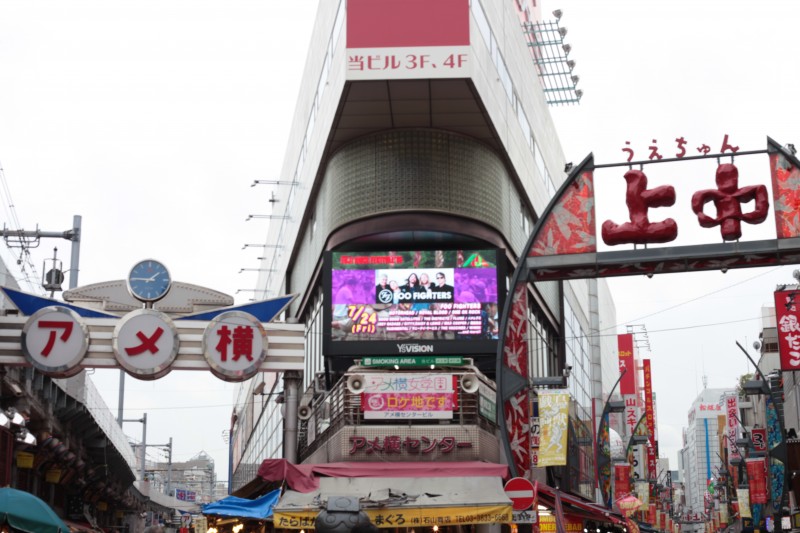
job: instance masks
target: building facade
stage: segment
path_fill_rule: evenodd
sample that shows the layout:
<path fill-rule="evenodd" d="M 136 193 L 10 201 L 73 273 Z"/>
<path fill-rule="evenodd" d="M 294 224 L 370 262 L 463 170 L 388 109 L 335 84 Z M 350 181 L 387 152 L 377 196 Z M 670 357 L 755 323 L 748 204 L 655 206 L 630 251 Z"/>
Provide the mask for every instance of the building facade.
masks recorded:
<path fill-rule="evenodd" d="M 496 365 L 496 332 L 507 283 L 536 220 L 565 177 L 566 164 L 548 107 L 550 93 L 537 57 L 544 22 L 534 2 L 462 0 L 411 3 L 415 8 L 377 14 L 367 1 L 343 0 L 320 4 L 280 180 L 275 189 L 256 297 L 298 293 L 286 316 L 306 325 L 306 363 L 302 376 L 262 375 L 240 388 L 231 427 L 232 491 L 252 481 L 262 460 L 280 456 L 315 463 L 339 460 L 403 460 L 399 455 L 353 452 L 354 441 L 333 431 L 363 425 L 365 410 L 354 405 L 352 376 L 369 377 L 366 358 L 430 355 L 466 357 L 471 370 L 456 369 L 447 376 L 475 375 L 475 389 L 461 386 L 457 392 L 461 424 L 474 427 L 470 450 L 435 460 L 476 459 L 503 464 L 509 460 L 498 447 L 493 379 Z M 529 292 L 527 364 L 531 378 L 565 376 L 570 399 L 569 465 L 550 470 L 548 481 L 586 499 L 595 499 L 594 444 L 596 421 L 617 372 L 616 342 L 598 334 L 616 323 L 613 301 L 604 280 L 537 283 Z M 365 440 L 401 434 L 396 421 L 362 426 Z M 405 422 L 404 438 L 433 440 L 430 422 Z M 436 284 L 428 300 L 411 301 L 414 291 L 390 285 Z M 293 419 L 292 381 L 300 379 L 299 422 Z M 424 19 L 436 30 L 406 31 Z M 453 422 L 441 422 L 436 429 L 453 433 Z M 432 366 L 425 374 L 444 372 Z"/>

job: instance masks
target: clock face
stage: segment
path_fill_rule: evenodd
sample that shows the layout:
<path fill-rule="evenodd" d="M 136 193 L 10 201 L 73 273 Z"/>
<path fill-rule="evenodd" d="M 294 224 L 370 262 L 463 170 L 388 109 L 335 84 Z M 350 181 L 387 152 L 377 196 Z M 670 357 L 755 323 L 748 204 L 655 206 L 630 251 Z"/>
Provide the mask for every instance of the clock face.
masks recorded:
<path fill-rule="evenodd" d="M 128 279 L 128 284 L 131 294 L 137 299 L 141 301 L 150 302 L 158 300 L 164 297 L 167 293 L 171 285 L 171 280 L 169 272 L 163 264 L 155 260 L 147 259 L 136 264 L 131 270 Z"/>

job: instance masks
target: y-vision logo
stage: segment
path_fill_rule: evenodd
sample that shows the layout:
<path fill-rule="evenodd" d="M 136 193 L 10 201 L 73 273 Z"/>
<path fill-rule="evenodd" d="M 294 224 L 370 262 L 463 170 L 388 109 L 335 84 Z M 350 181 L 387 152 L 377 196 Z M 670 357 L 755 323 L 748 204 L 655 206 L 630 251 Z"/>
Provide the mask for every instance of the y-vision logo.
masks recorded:
<path fill-rule="evenodd" d="M 399 353 L 433 353 L 434 349 L 432 345 L 410 344 L 397 344 L 397 346 Z"/>

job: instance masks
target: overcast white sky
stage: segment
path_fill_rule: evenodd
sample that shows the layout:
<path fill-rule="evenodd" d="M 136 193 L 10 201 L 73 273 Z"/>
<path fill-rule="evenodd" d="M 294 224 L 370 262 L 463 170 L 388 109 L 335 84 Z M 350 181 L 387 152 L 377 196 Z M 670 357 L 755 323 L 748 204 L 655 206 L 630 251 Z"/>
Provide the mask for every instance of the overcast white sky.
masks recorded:
<path fill-rule="evenodd" d="M 268 213 L 269 188 L 249 186 L 256 179 L 278 178 L 316 8 L 317 0 L 267 1 L 18 2 L 0 0 L 0 160 L 11 199 L 3 192 L 3 222 L 16 228 L 7 208 L 12 201 L 21 227 L 55 232 L 71 228 L 73 215 L 83 216 L 80 284 L 123 278 L 137 260 L 150 256 L 166 262 L 174 278 L 230 293 L 253 288 L 257 272 L 238 273 L 241 268 L 258 268 L 259 249 L 242 250 L 242 244 L 261 241 L 266 221 L 244 221 L 249 214 Z M 800 17 L 800 4 L 784 1 L 620 1 L 544 0 L 544 13 L 560 7 L 584 97 L 580 105 L 556 109 L 553 113 L 567 159 L 577 163 L 592 151 L 598 163 L 622 161 L 625 140 L 643 156 L 654 138 L 666 152 L 678 137 L 717 149 L 726 133 L 744 150 L 763 149 L 768 134 L 781 143 L 800 143 L 796 25 Z M 793 268 L 613 280 L 621 332 L 626 324 L 643 324 L 650 334 L 662 453 L 674 462 L 688 408 L 705 373 L 712 387 L 729 387 L 748 368 L 734 341 L 750 346 L 760 330 L 760 306 L 770 303 L 775 284 L 790 281 Z M 176 460 L 184 460 L 204 449 L 216 459 L 220 479 L 227 479 L 227 448 L 221 436 L 230 421 L 232 388 L 206 373 L 175 373 L 153 383 L 126 379 L 125 419 L 148 413 L 148 443 L 164 443 L 173 436 Z M 713 188 L 713 173 L 692 166 L 664 165 L 664 183 L 693 188 Z M 31 254 L 39 276 L 55 245 L 65 262 L 69 257 L 69 242 L 46 240 Z M 118 372 L 100 371 L 94 377 L 109 406 L 116 412 Z M 617 173 L 598 173 L 598 189 L 622 180 Z M 752 183 L 767 182 L 766 161 L 754 166 Z M 128 434 L 140 438 L 141 425 L 125 424 Z M 680 219 L 682 234 L 696 231 Z M 236 301 L 243 302 L 251 295 L 242 291 Z M 613 208 L 615 219 L 626 213 Z"/>

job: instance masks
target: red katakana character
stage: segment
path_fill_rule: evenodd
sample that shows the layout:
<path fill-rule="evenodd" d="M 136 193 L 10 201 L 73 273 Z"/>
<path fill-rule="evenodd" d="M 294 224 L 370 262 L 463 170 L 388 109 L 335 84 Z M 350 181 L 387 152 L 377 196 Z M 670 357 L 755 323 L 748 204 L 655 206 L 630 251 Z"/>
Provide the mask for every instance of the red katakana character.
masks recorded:
<path fill-rule="evenodd" d="M 135 347 L 124 349 L 129 356 L 135 356 L 149 350 L 152 354 L 156 354 L 158 351 L 156 344 L 160 337 L 165 331 L 159 326 L 151 337 L 147 337 L 142 331 L 136 333 L 136 337 L 143 343 Z"/>
<path fill-rule="evenodd" d="M 443 437 L 440 446 L 442 453 L 448 453 L 452 451 L 455 447 L 456 442 L 454 437 Z"/>
<path fill-rule="evenodd" d="M 414 439 L 410 437 L 406 437 L 404 444 L 406 451 L 410 453 L 415 453 L 419 451 L 420 443 L 420 439 Z"/>
<path fill-rule="evenodd" d="M 368 56 L 367 61 L 367 70 L 381 70 L 380 62 L 381 56 L 379 55 L 375 55 L 371 56 Z"/>
<path fill-rule="evenodd" d="M 385 60 L 383 70 L 393 69 L 397 69 L 401 67 L 402 63 L 398 61 L 394 55 L 388 55 L 390 56 L 385 56 Z"/>
<path fill-rule="evenodd" d="M 653 145 L 648 147 L 651 151 L 649 158 L 651 160 L 656 159 L 660 159 L 664 158 L 658 153 L 656 144 L 658 140 L 654 139 L 652 141 Z"/>
<path fill-rule="evenodd" d="M 614 245 L 626 243 L 640 244 L 669 242 L 675 239 L 678 231 L 676 222 L 669 217 L 662 222 L 650 223 L 647 209 L 673 205 L 675 201 L 675 191 L 672 186 L 666 185 L 647 190 L 647 176 L 639 170 L 629 170 L 624 176 L 627 183 L 626 202 L 629 211 L 630 221 L 622 224 L 617 224 L 610 220 L 604 222 L 601 229 L 602 238 L 607 245 Z"/>
<path fill-rule="evenodd" d="M 372 440 L 368 440 L 367 443 L 368 448 L 367 451 L 368 454 L 371 454 L 375 452 L 382 452 L 384 449 L 379 437 L 376 437 Z"/>
<path fill-rule="evenodd" d="M 215 348 L 220 354 L 220 359 L 223 363 L 227 361 L 227 348 L 231 341 L 231 332 L 228 327 L 223 325 L 217 332 L 217 334 L 220 338 L 219 342 Z"/>
<path fill-rule="evenodd" d="M 73 322 L 69 321 L 56 321 L 40 320 L 37 325 L 39 328 L 46 329 L 54 329 L 50 331 L 47 343 L 41 353 L 42 356 L 47 357 L 54 346 L 56 338 L 56 333 L 55 329 L 64 329 L 59 338 L 63 341 L 66 342 L 69 338 L 73 329 Z"/>
<path fill-rule="evenodd" d="M 728 142 L 729 137 L 728 134 L 725 134 L 720 153 L 725 153 L 727 149 L 728 150 L 732 151 L 730 152 L 736 153 L 739 149 L 739 147 L 730 145 Z"/>
<path fill-rule="evenodd" d="M 682 136 L 680 137 L 675 139 L 676 142 L 678 146 L 679 151 L 676 155 L 677 158 L 681 158 L 686 154 L 686 150 L 684 146 L 688 143 L 687 142 Z"/>
<path fill-rule="evenodd" d="M 429 453 L 435 450 L 437 443 L 437 439 L 433 439 L 432 441 L 426 437 L 421 437 L 421 441 L 425 444 L 427 445 L 427 447 L 422 449 L 420 453 Z"/>
<path fill-rule="evenodd" d="M 367 442 L 365 437 L 355 436 L 350 436 L 350 440 L 353 444 L 349 452 L 351 455 L 355 453 L 360 449 L 365 447 Z"/>
<path fill-rule="evenodd" d="M 245 356 L 249 362 L 253 360 L 252 354 L 253 348 L 253 328 L 248 326 L 238 326 L 234 329 L 233 336 L 233 360 L 237 361 L 241 356 Z"/>
<path fill-rule="evenodd" d="M 698 147 L 697 150 L 700 153 L 704 155 L 708 154 L 710 151 L 711 150 L 709 146 L 705 144 L 702 144 L 701 147 Z"/>
<path fill-rule="evenodd" d="M 719 225 L 723 240 L 738 240 L 742 235 L 741 222 L 752 224 L 760 224 L 766 219 L 769 207 L 768 192 L 764 185 L 749 186 L 738 188 L 738 170 L 734 164 L 723 164 L 718 167 L 716 174 L 717 189 L 696 191 L 692 197 L 692 209 L 697 216 L 701 227 L 710 228 Z M 717 211 L 717 216 L 712 218 L 706 215 L 702 209 L 708 201 L 713 201 Z M 755 206 L 752 212 L 742 213 L 741 204 L 755 200 Z"/>
<path fill-rule="evenodd" d="M 629 147 L 630 145 L 630 141 L 625 141 L 626 147 L 621 149 L 623 152 L 627 152 L 628 154 L 627 162 L 629 162 L 633 159 L 634 153 L 633 149 Z"/>

